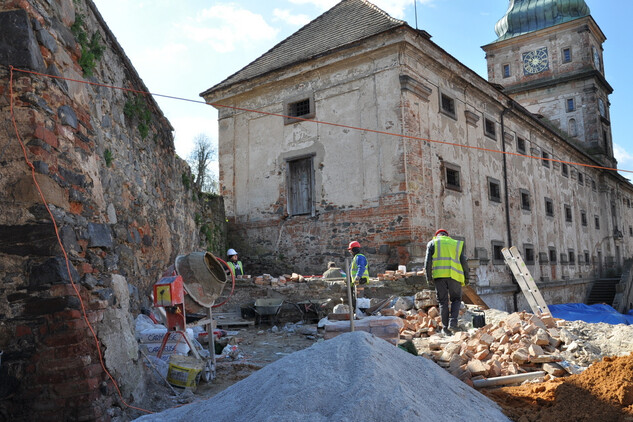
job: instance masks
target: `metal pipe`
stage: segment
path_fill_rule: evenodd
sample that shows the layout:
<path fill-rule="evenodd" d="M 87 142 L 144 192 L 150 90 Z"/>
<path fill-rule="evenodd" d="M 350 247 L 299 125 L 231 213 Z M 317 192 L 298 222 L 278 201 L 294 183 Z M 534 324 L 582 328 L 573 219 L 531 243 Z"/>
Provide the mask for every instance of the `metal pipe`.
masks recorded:
<path fill-rule="evenodd" d="M 504 385 L 522 382 L 528 380 L 540 377 L 545 376 L 546 372 L 544 371 L 537 371 L 535 372 L 531 372 L 520 374 L 504 376 L 497 377 L 477 380 L 473 380 L 473 386 L 476 388 L 480 388 L 493 386 Z"/>
<path fill-rule="evenodd" d="M 351 289 L 351 266 L 349 258 L 346 258 L 345 264 L 346 270 L 346 279 L 348 298 L 349 308 L 350 328 L 350 332 L 354 332 L 354 323 L 355 309 L 353 309 Z"/>

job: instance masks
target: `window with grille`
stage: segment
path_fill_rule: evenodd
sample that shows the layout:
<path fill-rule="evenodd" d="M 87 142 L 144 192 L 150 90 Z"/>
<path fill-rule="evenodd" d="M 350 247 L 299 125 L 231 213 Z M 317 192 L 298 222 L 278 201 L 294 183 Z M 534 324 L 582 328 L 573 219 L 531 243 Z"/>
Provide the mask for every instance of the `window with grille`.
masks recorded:
<path fill-rule="evenodd" d="M 441 111 L 450 116 L 454 118 L 456 118 L 455 105 L 455 100 L 449 96 L 441 92 L 440 97 Z"/>
<path fill-rule="evenodd" d="M 290 124 L 300 122 L 304 120 L 295 119 L 292 117 L 298 117 L 302 119 L 310 119 L 315 117 L 315 110 L 314 101 L 312 96 L 305 98 L 301 98 L 295 101 L 293 100 L 288 100 L 284 102 L 284 107 L 286 116 L 284 119 L 284 124 Z"/>
<path fill-rule="evenodd" d="M 455 190 L 461 191 L 461 182 L 460 167 L 458 166 L 445 163 L 445 177 L 446 187 L 450 189 Z"/>

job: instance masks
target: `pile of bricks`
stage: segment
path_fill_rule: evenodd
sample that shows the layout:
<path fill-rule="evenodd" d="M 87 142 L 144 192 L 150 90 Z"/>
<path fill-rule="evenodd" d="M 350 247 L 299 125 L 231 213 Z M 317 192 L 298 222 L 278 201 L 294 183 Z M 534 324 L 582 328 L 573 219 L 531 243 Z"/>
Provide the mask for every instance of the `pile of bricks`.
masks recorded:
<path fill-rule="evenodd" d="M 288 283 L 302 283 L 306 281 L 304 276 L 294 273 L 291 275 L 285 274 L 278 277 L 273 277 L 269 274 L 265 274 L 258 276 L 254 278 L 254 283 L 258 285 L 269 285 L 274 287 L 286 285 Z M 250 276 L 242 276 L 242 278 L 250 278 Z"/>
<path fill-rule="evenodd" d="M 506 319 L 495 324 L 489 324 L 473 332 L 458 332 L 451 337 L 444 338 L 436 337 L 429 339 L 429 357 L 452 374 L 468 384 L 477 379 L 489 378 L 542 370 L 553 376 L 565 375 L 567 371 L 556 363 L 562 360 L 558 348 L 561 344 L 560 333 L 555 321 L 548 313 L 539 316 L 523 312 L 510 314 Z M 437 308 L 433 307 L 426 312 L 420 310 L 415 314 L 404 316 L 404 326 L 401 332 L 401 339 L 409 340 L 418 337 L 428 337 L 437 331 L 440 324 Z"/>
<path fill-rule="evenodd" d="M 423 271 L 417 271 L 407 272 L 400 270 L 396 270 L 394 271 L 390 270 L 383 273 L 378 273 L 376 278 L 380 281 L 392 281 L 397 280 L 408 277 L 415 276 L 423 275 L 426 273 Z"/>

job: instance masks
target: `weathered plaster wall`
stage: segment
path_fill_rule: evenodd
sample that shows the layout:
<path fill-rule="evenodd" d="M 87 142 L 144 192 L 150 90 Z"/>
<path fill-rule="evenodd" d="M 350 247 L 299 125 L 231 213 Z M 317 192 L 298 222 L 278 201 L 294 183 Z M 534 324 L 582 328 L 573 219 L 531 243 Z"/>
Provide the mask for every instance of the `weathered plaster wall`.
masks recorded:
<path fill-rule="evenodd" d="M 150 304 L 149 294 L 152 286 L 177 255 L 199 249 L 199 228 L 194 220 L 198 205 L 182 180 L 190 172 L 186 163 L 175 155 L 171 127 L 151 97 L 139 97 L 137 108 L 148 113 L 147 134 L 143 135 L 141 113 L 127 115 L 124 110 L 136 96 L 118 89 L 14 71 L 10 98 L 10 66 L 71 79 L 140 90 L 147 90 L 91 1 L 64 0 L 42 1 L 8 0 L 0 4 L 0 38 L 15 40 L 0 47 L 0 111 L 4 121 L 0 135 L 0 276 L 0 347 L 3 352 L 0 374 L 0 414 L 11 420 L 109 420 L 115 405 L 120 405 L 113 385 L 101 367 L 98 346 L 105 360 L 106 367 L 117 381 L 128 404 L 146 394 L 142 388 L 144 376 L 133 332 L 133 317 Z M 70 28 L 81 18 L 88 37 L 97 32 L 105 49 L 89 77 L 80 65 L 81 47 Z M 36 189 L 17 137 L 21 138 L 46 202 L 52 213 L 67 255 L 73 285 L 51 220 Z M 96 346 L 86 321 L 91 323 L 100 341 Z M 208 223 L 214 218 L 201 210 L 200 222 Z M 10 111 L 12 101 L 18 134 L 12 127 Z M 225 249 L 220 233 L 217 251 Z"/>

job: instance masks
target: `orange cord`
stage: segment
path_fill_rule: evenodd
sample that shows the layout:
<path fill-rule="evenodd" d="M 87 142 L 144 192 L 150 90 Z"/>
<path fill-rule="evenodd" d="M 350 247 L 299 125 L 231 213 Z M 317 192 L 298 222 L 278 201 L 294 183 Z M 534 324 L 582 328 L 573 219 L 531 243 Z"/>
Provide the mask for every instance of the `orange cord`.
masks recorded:
<path fill-rule="evenodd" d="M 37 181 L 35 173 L 35 167 L 29 159 L 23 142 L 19 134 L 15 118 L 13 104 L 13 74 L 14 68 L 10 65 L 10 81 L 9 85 L 10 91 L 10 112 L 15 133 L 23 152 L 26 164 L 30 167 L 33 180 L 42 201 L 45 207 L 48 212 L 53 223 L 58 243 L 61 249 L 65 259 L 68 276 L 75 293 L 79 300 L 81 307 L 83 318 L 92 334 L 96 347 L 102 368 L 113 383 L 123 404 L 130 408 L 142 411 L 148 413 L 154 413 L 151 411 L 133 406 L 127 403 L 124 399 L 117 383 L 111 374 L 106 368 L 100 348 L 100 344 L 96 334 L 88 318 L 85 306 L 82 298 L 72 276 L 69 259 L 60 237 L 57 224 Z"/>

